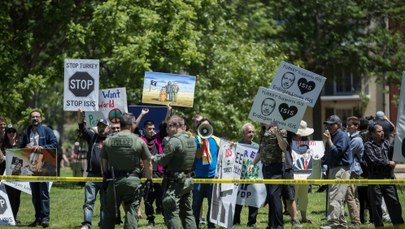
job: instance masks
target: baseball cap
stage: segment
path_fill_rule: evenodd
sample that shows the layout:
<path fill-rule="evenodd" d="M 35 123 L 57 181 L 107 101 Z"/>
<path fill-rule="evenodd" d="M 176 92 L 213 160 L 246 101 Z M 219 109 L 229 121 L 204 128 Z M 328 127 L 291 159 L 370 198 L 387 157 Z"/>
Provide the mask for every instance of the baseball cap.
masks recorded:
<path fill-rule="evenodd" d="M 6 132 L 11 129 L 14 129 L 16 132 L 17 130 L 16 126 L 12 124 L 8 124 L 6 128 Z"/>
<path fill-rule="evenodd" d="M 325 124 L 336 124 L 341 123 L 341 119 L 336 115 L 332 115 L 327 119 L 328 120 L 323 123 Z"/>
<path fill-rule="evenodd" d="M 97 126 L 101 124 L 103 124 L 107 126 L 108 126 L 108 121 L 104 119 L 100 119 L 97 124 Z"/>
<path fill-rule="evenodd" d="M 377 119 L 384 119 L 385 114 L 384 113 L 383 111 L 378 111 L 375 116 Z"/>

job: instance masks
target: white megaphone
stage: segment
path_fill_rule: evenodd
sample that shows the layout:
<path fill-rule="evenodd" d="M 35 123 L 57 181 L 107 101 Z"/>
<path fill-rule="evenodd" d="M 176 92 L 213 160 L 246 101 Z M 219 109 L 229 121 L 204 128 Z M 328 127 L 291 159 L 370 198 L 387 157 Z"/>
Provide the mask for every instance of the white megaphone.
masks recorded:
<path fill-rule="evenodd" d="M 198 136 L 199 136 L 203 139 L 207 139 L 212 136 L 213 132 L 213 127 L 211 125 L 207 124 L 203 123 L 205 124 L 202 124 L 198 127 L 197 132 Z"/>

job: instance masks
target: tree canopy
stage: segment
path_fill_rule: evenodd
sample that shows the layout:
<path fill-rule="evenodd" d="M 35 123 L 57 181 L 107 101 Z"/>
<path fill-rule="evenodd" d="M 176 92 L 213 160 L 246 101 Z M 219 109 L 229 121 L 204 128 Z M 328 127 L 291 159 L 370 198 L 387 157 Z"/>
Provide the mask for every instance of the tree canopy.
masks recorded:
<path fill-rule="evenodd" d="M 240 129 L 247 118 L 254 97 L 259 86 L 268 86 L 280 61 L 286 60 L 328 77 L 326 69 L 346 68 L 371 75 L 383 74 L 392 77 L 398 77 L 404 63 L 400 62 L 404 53 L 404 34 L 398 30 L 388 30 L 387 19 L 396 22 L 403 21 L 404 4 L 399 1 L 286 1 L 235 0 L 231 1 L 201 0 L 190 1 L 174 0 L 112 0 L 17 1 L 2 1 L 0 11 L 0 69 L 2 96 L 0 103 L 0 114 L 7 117 L 14 123 L 23 120 L 31 108 L 38 107 L 44 111 L 48 123 L 59 126 L 65 122 L 63 108 L 63 60 L 67 58 L 100 59 L 100 88 L 127 87 L 128 104 L 140 104 L 144 71 L 153 71 L 197 75 L 197 85 L 193 109 L 181 108 L 175 110 L 190 119 L 193 114 L 199 113 L 213 120 L 216 134 L 233 139 L 240 137 Z"/>

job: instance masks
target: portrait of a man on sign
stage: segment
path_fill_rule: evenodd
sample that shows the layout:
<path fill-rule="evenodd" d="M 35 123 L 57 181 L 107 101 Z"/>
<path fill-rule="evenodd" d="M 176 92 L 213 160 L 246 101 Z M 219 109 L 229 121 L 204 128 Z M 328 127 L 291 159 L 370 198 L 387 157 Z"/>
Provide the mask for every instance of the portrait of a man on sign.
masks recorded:
<path fill-rule="evenodd" d="M 265 98 L 262 103 L 261 108 L 261 112 L 264 116 L 268 116 L 274 111 L 276 103 L 274 99 L 270 98 Z"/>
<path fill-rule="evenodd" d="M 285 73 L 284 73 L 281 80 L 281 84 L 282 88 L 287 89 L 288 89 L 292 86 L 295 81 L 295 74 L 291 72 L 287 72 Z"/>

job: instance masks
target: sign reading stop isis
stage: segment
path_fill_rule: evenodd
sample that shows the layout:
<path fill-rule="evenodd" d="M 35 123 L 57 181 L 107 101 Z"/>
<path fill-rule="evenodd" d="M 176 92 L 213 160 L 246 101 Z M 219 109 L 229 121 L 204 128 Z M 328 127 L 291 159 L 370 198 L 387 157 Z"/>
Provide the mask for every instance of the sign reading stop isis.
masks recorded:
<path fill-rule="evenodd" d="M 64 64 L 64 111 L 75 111 L 79 110 L 86 111 L 98 111 L 99 95 L 99 60 L 91 59 L 65 59 Z"/>

